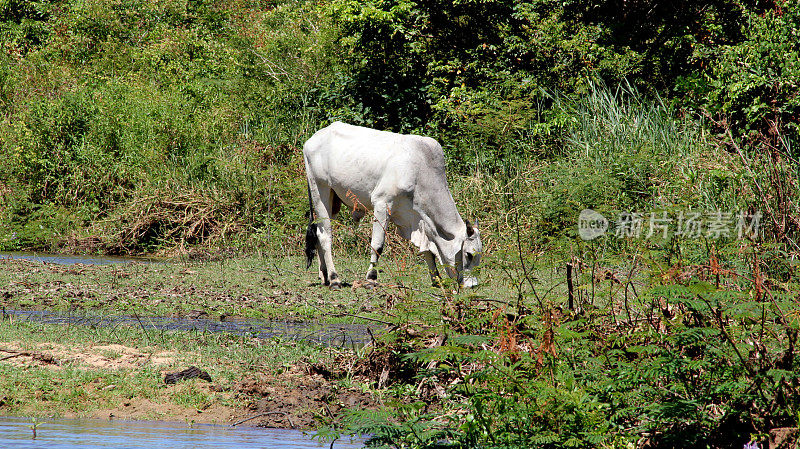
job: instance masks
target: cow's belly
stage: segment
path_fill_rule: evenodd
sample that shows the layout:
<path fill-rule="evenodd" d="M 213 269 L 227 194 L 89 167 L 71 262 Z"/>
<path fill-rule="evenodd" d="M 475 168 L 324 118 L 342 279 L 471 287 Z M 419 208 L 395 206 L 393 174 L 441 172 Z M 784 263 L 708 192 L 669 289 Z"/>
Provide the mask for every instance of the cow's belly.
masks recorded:
<path fill-rule="evenodd" d="M 382 198 L 391 203 L 398 193 L 400 172 L 396 170 L 396 165 L 389 169 L 388 164 L 377 161 L 371 161 L 371 163 L 354 158 L 346 161 L 329 161 L 328 167 L 328 179 L 330 187 L 334 190 L 341 200 L 350 207 L 363 207 L 369 210 L 373 210 L 373 202 Z"/>
<path fill-rule="evenodd" d="M 354 186 L 334 185 L 332 188 L 345 206 L 351 210 L 364 209 L 372 211 L 374 207 L 371 201 L 371 192 L 361 187 Z"/>

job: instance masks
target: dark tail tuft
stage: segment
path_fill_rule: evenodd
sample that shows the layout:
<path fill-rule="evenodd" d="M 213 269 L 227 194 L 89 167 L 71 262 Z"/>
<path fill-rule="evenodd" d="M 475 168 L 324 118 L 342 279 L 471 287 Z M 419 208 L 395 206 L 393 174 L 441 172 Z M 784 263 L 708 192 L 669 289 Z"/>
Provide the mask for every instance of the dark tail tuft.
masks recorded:
<path fill-rule="evenodd" d="M 319 226 L 315 223 L 310 223 L 307 229 L 306 235 L 305 246 L 305 251 L 307 262 L 306 270 L 311 266 L 313 259 L 317 252 L 318 238 L 317 231 Z"/>
<path fill-rule="evenodd" d="M 305 251 L 307 262 L 306 270 L 311 266 L 314 257 L 317 252 L 317 246 L 319 242 L 317 233 L 318 229 L 318 225 L 313 221 L 313 204 L 311 194 L 310 184 L 307 184 L 307 189 L 309 204 L 309 211 L 308 215 L 309 223 L 306 234 Z"/>

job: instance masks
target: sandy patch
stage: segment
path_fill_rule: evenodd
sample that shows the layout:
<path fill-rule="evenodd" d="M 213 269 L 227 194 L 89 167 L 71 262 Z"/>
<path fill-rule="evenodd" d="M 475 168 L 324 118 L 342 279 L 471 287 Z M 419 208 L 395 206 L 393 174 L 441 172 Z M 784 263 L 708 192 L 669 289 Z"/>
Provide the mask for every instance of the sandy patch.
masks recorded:
<path fill-rule="evenodd" d="M 175 363 L 176 353 L 169 351 L 148 351 L 144 349 L 138 349 L 116 344 L 85 347 L 70 347 L 55 343 L 42 343 L 23 348 L 19 342 L 0 343 L 0 363 L 10 363 L 16 366 L 44 366 L 55 369 L 59 369 L 65 364 L 74 364 L 80 367 L 95 369 L 137 369 L 147 365 L 160 366 L 167 366 Z"/>
<path fill-rule="evenodd" d="M 241 411 L 237 414 L 234 408 L 216 404 L 212 404 L 195 409 L 185 407 L 169 402 L 159 403 L 149 399 L 137 398 L 122 400 L 117 407 L 103 410 L 98 410 L 91 413 L 91 418 L 108 419 L 137 420 L 162 420 L 192 422 L 212 424 L 230 424 L 240 419 Z"/>
<path fill-rule="evenodd" d="M 357 388 L 344 388 L 334 379 L 328 379 L 303 363 L 279 374 L 253 372 L 231 383 L 218 379 L 208 382 L 198 379 L 186 380 L 170 385 L 163 384 L 163 376 L 159 381 L 156 397 L 132 397 L 122 394 L 115 395 L 114 390 L 127 388 L 123 385 L 88 382 L 82 386 L 87 401 L 97 397 L 114 397 L 115 402 L 90 412 L 88 416 L 101 419 L 159 420 L 222 424 L 240 423 L 249 426 L 307 429 L 320 425 L 339 422 L 343 411 L 350 408 L 372 408 L 377 405 L 371 396 Z M 46 369 L 60 370 L 67 366 L 90 370 L 134 370 L 153 366 L 162 373 L 176 370 L 177 354 L 169 351 L 156 351 L 117 344 L 71 347 L 57 343 L 23 344 L 19 342 L 0 342 L 0 362 L 20 367 L 42 367 Z M 179 397 L 206 398 L 208 402 L 188 406 L 174 400 Z M 80 417 L 73 411 L 65 411 L 65 417 Z M 6 398 L 0 396 L 0 412 Z"/>

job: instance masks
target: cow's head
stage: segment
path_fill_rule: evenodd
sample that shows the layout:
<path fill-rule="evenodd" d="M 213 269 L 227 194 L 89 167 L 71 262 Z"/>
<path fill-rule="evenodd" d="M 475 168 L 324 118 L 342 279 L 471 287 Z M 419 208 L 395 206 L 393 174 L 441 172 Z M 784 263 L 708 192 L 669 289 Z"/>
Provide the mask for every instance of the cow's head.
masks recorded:
<path fill-rule="evenodd" d="M 475 287 L 478 283 L 477 278 L 471 275 L 471 270 L 480 264 L 482 252 L 482 243 L 480 239 L 480 233 L 477 222 L 474 226 L 467 219 L 466 224 L 466 238 L 463 243 L 461 252 L 463 260 L 462 263 L 462 273 L 460 273 L 459 282 L 462 278 L 464 287 Z"/>
<path fill-rule="evenodd" d="M 477 224 L 473 225 L 467 220 L 465 236 L 455 256 L 454 265 L 446 266 L 446 271 L 451 278 L 457 280 L 459 284 L 465 287 L 475 287 L 478 283 L 477 278 L 471 275 L 471 271 L 480 264 L 482 252 L 482 245 Z"/>

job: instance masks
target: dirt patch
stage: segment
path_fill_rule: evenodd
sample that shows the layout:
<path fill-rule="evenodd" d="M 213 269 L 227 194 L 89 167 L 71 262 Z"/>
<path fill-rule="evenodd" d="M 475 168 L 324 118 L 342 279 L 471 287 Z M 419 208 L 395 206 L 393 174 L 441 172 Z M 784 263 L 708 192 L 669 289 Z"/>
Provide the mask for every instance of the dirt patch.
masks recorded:
<path fill-rule="evenodd" d="M 276 428 L 312 429 L 320 425 L 338 423 L 343 410 L 351 408 L 375 408 L 378 404 L 371 395 L 357 388 L 343 386 L 338 382 L 318 373 L 321 368 L 299 363 L 281 374 L 253 373 L 237 382 L 192 379 L 158 387 L 160 398 L 129 397 L 121 394 L 115 400 L 117 404 L 90 412 L 89 417 L 106 419 L 165 420 L 229 425 L 239 423 L 243 425 Z M 95 371 L 124 370 L 136 370 L 146 366 L 156 366 L 163 374 L 175 367 L 177 354 L 167 351 L 156 352 L 115 344 L 80 347 L 69 347 L 55 343 L 23 344 L 19 342 L 0 343 L 0 362 L 21 368 L 38 367 L 55 370 L 62 370 L 69 366 Z M 80 386 L 87 398 L 126 389 L 124 385 L 104 385 L 91 382 Z M 208 402 L 191 406 L 181 405 L 168 398 L 188 393 L 209 398 Z M 66 417 L 78 417 L 77 413 L 67 412 Z M 0 411 L 4 405 L 0 397 Z M 240 404 L 237 408 L 229 404 Z"/>
<path fill-rule="evenodd" d="M 117 344 L 86 347 L 79 348 L 69 347 L 55 343 L 40 343 L 26 349 L 18 342 L 0 343 L 0 362 L 10 363 L 19 366 L 44 366 L 54 369 L 61 369 L 65 363 L 73 363 L 79 366 L 92 369 L 135 369 L 149 364 L 159 366 L 173 363 L 175 354 L 169 351 L 149 352 Z"/>
<path fill-rule="evenodd" d="M 185 407 L 169 402 L 158 402 L 143 398 L 122 399 L 118 406 L 92 412 L 91 417 L 103 419 L 164 420 L 233 425 L 310 430 L 320 425 L 339 422 L 341 413 L 347 408 L 376 408 L 378 403 L 369 394 L 353 388 L 344 389 L 318 375 L 306 375 L 296 372 L 275 376 L 260 374 L 249 377 L 238 382 L 230 389 L 218 384 L 195 380 L 166 387 L 168 393 L 175 393 L 182 389 L 190 388 L 208 393 L 226 390 L 223 395 L 227 400 L 244 399 L 245 407 L 237 408 L 216 403 L 208 403 L 196 408 Z"/>
<path fill-rule="evenodd" d="M 234 408 L 218 404 L 208 404 L 198 408 L 189 408 L 167 402 L 157 402 L 144 398 L 123 399 L 117 407 L 95 411 L 91 413 L 91 418 L 106 419 L 137 420 L 163 420 L 227 425 L 237 421 L 244 414 Z"/>
<path fill-rule="evenodd" d="M 368 409 L 376 408 L 378 404 L 371 395 L 355 388 L 344 388 L 318 374 L 310 374 L 296 368 L 278 376 L 255 375 L 244 379 L 234 386 L 235 391 L 253 398 L 249 408 L 251 415 L 257 417 L 248 421 L 248 425 L 264 427 L 309 429 L 319 425 L 339 422 L 341 411 L 350 408 Z"/>

